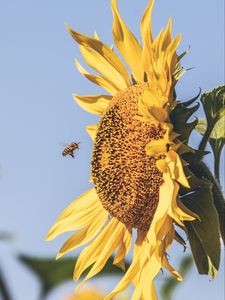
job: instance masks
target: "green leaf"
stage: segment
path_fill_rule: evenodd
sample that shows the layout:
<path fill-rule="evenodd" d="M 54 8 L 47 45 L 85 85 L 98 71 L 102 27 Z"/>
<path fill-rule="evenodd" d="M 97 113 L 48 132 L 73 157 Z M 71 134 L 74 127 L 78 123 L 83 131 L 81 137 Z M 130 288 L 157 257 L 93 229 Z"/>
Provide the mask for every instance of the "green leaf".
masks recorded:
<path fill-rule="evenodd" d="M 201 242 L 192 225 L 193 224 L 191 224 L 187 222 L 185 225 L 186 229 L 187 229 L 190 245 L 194 260 L 198 270 L 199 274 L 209 274 L 209 260 L 206 252 Z"/>
<path fill-rule="evenodd" d="M 8 232 L 0 232 L 0 241 L 12 241 L 14 238 L 13 234 L 12 234 Z"/>
<path fill-rule="evenodd" d="M 179 233 L 175 230 L 175 237 L 174 238 L 179 244 L 183 246 L 184 250 L 184 253 L 186 251 L 187 247 L 186 241 L 185 241 Z"/>
<path fill-rule="evenodd" d="M 58 260 L 57 261 L 53 258 L 37 258 L 24 255 L 20 255 L 19 260 L 33 272 L 37 275 L 41 283 L 42 287 L 42 296 L 47 295 L 52 289 L 61 284 L 67 281 L 72 280 L 73 276 L 73 272 L 75 264 L 77 257 Z M 110 258 L 104 268 L 97 276 L 122 274 L 121 270 L 113 264 L 113 258 Z M 84 274 L 84 276 L 90 270 L 88 269 Z"/>
<path fill-rule="evenodd" d="M 221 247 L 220 242 L 220 237 L 218 215 L 214 205 L 211 190 L 207 188 L 195 191 L 185 195 L 181 197 L 182 202 L 191 210 L 199 216 L 201 221 L 197 220 L 190 222 L 185 222 L 186 227 L 192 251 L 196 265 L 200 274 L 209 274 L 213 278 L 214 278 L 219 268 Z"/>
<path fill-rule="evenodd" d="M 8 282 L 7 283 L 4 275 L 1 269 L 0 270 L 0 299 L 6 300 L 10 300 L 12 299 L 11 292 L 9 289 Z"/>
<path fill-rule="evenodd" d="M 205 113 L 208 125 L 211 126 L 213 123 L 213 125 L 221 118 L 225 115 L 225 85 L 216 88 L 209 92 L 202 94 L 202 96 L 200 100 L 203 106 Z"/>
<path fill-rule="evenodd" d="M 191 122 L 188 123 L 189 118 L 197 111 L 199 107 L 199 103 L 191 107 L 188 107 L 191 105 L 196 101 L 199 96 L 201 91 L 200 91 L 198 95 L 192 99 L 185 102 L 178 102 L 176 106 L 171 110 L 170 115 L 171 120 L 174 127 L 174 131 L 180 134 L 179 139 L 180 141 L 184 142 L 188 142 L 191 133 L 194 129 L 198 122 L 197 118 Z"/>
<path fill-rule="evenodd" d="M 177 61 L 177 62 L 174 74 L 173 75 L 176 80 L 179 80 L 185 72 L 190 70 L 194 68 L 184 69 L 181 65 L 181 61 L 184 56 L 190 51 L 190 45 L 189 48 L 178 56 Z"/>
<path fill-rule="evenodd" d="M 197 162 L 193 164 L 190 164 L 189 169 L 187 175 L 189 179 L 189 182 L 191 186 L 191 190 L 194 189 L 202 188 L 211 189 L 213 197 L 215 207 L 217 211 L 219 219 L 221 236 L 225 245 L 225 202 L 224 198 L 223 193 L 220 186 L 213 175 L 208 167 L 204 162 L 200 161 Z"/>
<path fill-rule="evenodd" d="M 189 53 L 191 48 L 189 44 L 189 46 L 188 49 L 180 54 L 177 59 L 178 62 L 180 62 L 184 56 L 188 54 Z"/>
<path fill-rule="evenodd" d="M 225 116 L 224 116 L 220 118 L 215 125 L 215 126 L 210 136 L 211 139 L 217 139 L 224 138 L 225 140 Z"/>
<path fill-rule="evenodd" d="M 167 277 L 161 287 L 161 290 L 160 290 L 162 298 L 166 300 L 171 300 L 174 298 L 172 297 L 175 292 L 176 288 L 178 287 L 179 283 L 175 278 L 170 276 L 171 277 Z M 189 256 L 186 256 L 181 260 L 179 269 L 179 273 L 181 273 L 183 277 L 185 277 L 191 269 L 193 265 L 193 260 L 191 255 L 187 255 Z"/>
<path fill-rule="evenodd" d="M 199 146 L 199 150 L 205 150 L 207 143 L 212 135 L 212 130 L 213 132 L 215 126 L 217 126 L 216 130 L 213 134 L 214 138 L 221 134 L 221 131 L 223 131 L 223 121 L 220 122 L 222 123 L 217 124 L 219 120 L 225 116 L 225 85 L 216 88 L 209 92 L 203 94 L 200 100 L 203 106 L 204 111 L 206 116 L 207 123 L 207 127 L 205 128 L 204 129 L 205 125 L 203 123 L 199 128 L 200 132 L 204 133 L 202 140 Z"/>
<path fill-rule="evenodd" d="M 186 106 L 187 107 L 188 107 L 192 104 L 198 99 L 201 94 L 201 88 L 199 88 L 199 91 L 197 95 L 189 100 L 182 102 L 182 104 Z"/>
<path fill-rule="evenodd" d="M 207 123 L 206 119 L 200 118 L 199 120 L 198 118 L 198 123 L 195 129 L 197 131 L 202 135 L 204 135 L 206 131 L 207 127 Z"/>
<path fill-rule="evenodd" d="M 224 138 L 225 140 L 225 116 L 223 116 L 223 117 L 219 119 L 215 125 L 210 135 L 210 139 L 217 139 Z M 206 131 L 207 127 L 207 123 L 206 119 L 200 119 L 199 118 L 198 123 L 195 129 L 202 135 L 204 135 Z"/>
<path fill-rule="evenodd" d="M 214 171 L 216 179 L 220 182 L 220 178 L 219 174 L 220 168 L 220 161 L 221 153 L 225 144 L 225 116 L 224 116 L 220 118 L 212 129 L 209 138 L 209 142 L 213 151 L 214 157 Z M 195 129 L 201 134 L 205 137 L 208 126 L 206 119 L 199 119 L 199 122 Z"/>

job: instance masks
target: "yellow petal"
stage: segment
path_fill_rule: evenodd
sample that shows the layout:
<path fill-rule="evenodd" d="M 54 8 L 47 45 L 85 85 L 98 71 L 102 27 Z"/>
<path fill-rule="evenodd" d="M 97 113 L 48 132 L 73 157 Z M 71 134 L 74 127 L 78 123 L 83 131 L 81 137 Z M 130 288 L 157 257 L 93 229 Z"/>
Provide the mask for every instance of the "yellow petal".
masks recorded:
<path fill-rule="evenodd" d="M 166 110 L 160 107 L 153 107 L 155 106 L 149 108 L 150 115 L 151 114 L 157 121 L 161 122 L 165 122 L 168 118 L 168 114 Z"/>
<path fill-rule="evenodd" d="M 121 84 L 123 84 L 125 88 L 126 87 L 130 85 L 130 81 L 129 76 L 125 67 L 119 58 L 112 50 L 112 49 L 95 38 L 90 37 L 80 34 L 79 33 L 74 31 L 67 25 L 66 24 L 67 29 L 75 41 L 85 48 L 87 48 L 91 49 L 97 53 L 102 60 L 105 60 L 105 63 L 108 64 L 109 68 L 114 68 L 115 70 L 116 78 L 118 74 L 118 76 L 122 77 L 121 80 Z"/>
<path fill-rule="evenodd" d="M 91 113 L 95 114 L 100 115 L 104 114 L 112 98 L 112 96 L 106 95 L 96 95 L 78 96 L 74 94 L 73 95 L 74 98 L 80 106 L 85 110 Z"/>
<path fill-rule="evenodd" d="M 175 181 L 173 183 L 174 187 L 173 196 L 168 212 L 168 213 L 180 226 L 184 226 L 183 221 L 193 221 L 195 218 L 192 214 L 190 215 L 179 207 L 177 203 L 178 199 L 179 184 Z"/>
<path fill-rule="evenodd" d="M 56 258 L 58 259 L 69 252 L 83 245 L 91 240 L 100 230 L 104 224 L 108 215 L 108 213 L 104 210 L 103 209 L 100 213 L 88 227 L 78 232 L 68 239 L 64 244 L 60 250 Z"/>
<path fill-rule="evenodd" d="M 100 39 L 96 31 L 94 31 L 94 38 L 100 41 Z M 111 44 L 110 49 L 113 50 L 113 45 L 112 46 Z"/>
<path fill-rule="evenodd" d="M 153 54 L 151 46 L 153 41 L 152 28 L 151 17 L 152 19 L 152 12 L 154 4 L 154 0 L 151 0 L 148 5 L 142 18 L 141 25 L 141 30 L 143 45 L 143 49 L 142 53 L 141 64 L 143 71 L 143 77 L 145 72 L 148 76 L 148 82 L 151 82 L 152 78 L 151 78 Z"/>
<path fill-rule="evenodd" d="M 168 47 L 166 52 L 168 57 L 167 62 L 170 72 L 170 74 L 173 74 L 176 68 L 177 61 L 177 57 L 176 50 L 180 42 L 182 36 L 180 33 L 179 35 L 175 37 L 175 38 Z"/>
<path fill-rule="evenodd" d="M 102 56 L 98 53 L 89 48 L 81 47 L 80 46 L 80 50 L 86 63 L 92 68 L 101 74 L 114 86 L 115 86 L 118 91 L 121 90 L 125 89 L 127 87 L 126 83 L 123 79 L 123 78 L 107 60 Z"/>
<path fill-rule="evenodd" d="M 117 0 L 112 0 L 112 9 L 114 17 L 113 30 L 113 35 L 115 43 L 117 47 L 127 63 L 129 65 L 136 80 L 137 81 L 142 82 L 143 80 L 142 72 L 139 63 L 141 59 L 142 51 L 141 47 L 134 35 L 131 32 L 125 23 L 120 16 L 117 5 Z"/>
<path fill-rule="evenodd" d="M 84 211 L 95 204 L 96 203 L 100 203 L 98 196 L 96 192 L 95 188 L 93 188 L 87 191 L 82 194 L 65 209 L 64 210 L 59 217 L 58 220 L 59 221 L 78 212 L 83 211 Z"/>
<path fill-rule="evenodd" d="M 184 173 L 183 166 L 181 160 L 179 156 L 175 151 L 171 150 L 167 153 L 167 156 L 170 160 L 174 162 L 174 164 L 168 164 L 169 167 L 173 178 L 177 180 L 180 184 L 187 188 L 190 188 L 190 186 L 186 177 Z"/>
<path fill-rule="evenodd" d="M 118 221 L 114 228 L 114 230 L 111 235 L 108 236 L 108 238 L 107 242 L 103 245 L 103 248 L 101 252 L 101 255 L 99 255 L 95 263 L 87 275 L 84 280 L 81 284 L 82 284 L 92 277 L 94 276 L 102 270 L 106 263 L 109 258 L 117 247 L 120 242 L 120 241 L 123 236 L 124 228 L 124 224 Z"/>
<path fill-rule="evenodd" d="M 157 300 L 157 297 L 156 292 L 154 286 L 154 279 L 157 275 L 159 272 L 162 265 L 161 264 L 155 255 L 154 254 L 149 262 L 149 263 L 146 264 L 144 269 L 143 270 L 143 271 L 141 279 L 143 283 L 143 297 L 144 299 L 148 299 Z"/>
<path fill-rule="evenodd" d="M 114 258 L 113 264 L 120 266 L 125 272 L 125 268 L 124 259 L 125 257 L 129 251 L 131 246 L 132 238 L 132 232 L 131 232 L 127 229 L 125 225 L 124 226 L 124 234 L 123 238 L 120 242 L 119 246 Z"/>
<path fill-rule="evenodd" d="M 163 173 L 169 172 L 168 171 L 168 166 L 165 160 L 163 159 L 159 159 L 161 160 L 157 160 L 156 165 L 156 166 L 160 172 L 161 171 Z"/>
<path fill-rule="evenodd" d="M 167 141 L 163 140 L 165 139 L 160 139 L 158 140 L 153 140 L 149 142 L 146 146 L 146 154 L 150 156 L 163 154 L 167 152 Z"/>
<path fill-rule="evenodd" d="M 101 86 L 103 88 L 111 94 L 113 95 L 117 93 L 118 92 L 117 88 L 110 83 L 107 79 L 99 75 L 94 74 L 90 74 L 87 70 L 84 69 L 78 61 L 78 60 L 75 61 L 76 65 L 76 66 L 79 72 L 89 80 L 97 85 Z"/>
<path fill-rule="evenodd" d="M 82 273 L 97 260 L 100 255 L 101 257 L 101 253 L 110 236 L 112 235 L 115 230 L 117 226 L 119 221 L 117 219 L 113 218 L 112 218 L 99 235 L 91 242 L 89 246 L 86 246 L 84 250 L 81 253 L 77 261 L 74 272 L 74 280 L 78 280 Z"/>
<path fill-rule="evenodd" d="M 57 236 L 63 233 L 71 231 L 75 231 L 90 225 L 95 219 L 98 215 L 103 209 L 103 208 L 100 203 L 96 203 L 84 211 L 79 212 L 75 213 L 74 214 L 56 222 L 51 229 L 48 234 L 47 240 L 51 240 L 53 239 Z"/>
<path fill-rule="evenodd" d="M 93 289 L 89 287 L 86 287 L 86 288 L 80 291 L 74 293 L 70 296 L 62 299 L 66 300 L 103 300 L 104 298 L 104 296 L 97 290 Z"/>
<path fill-rule="evenodd" d="M 163 262 L 162 266 L 168 270 L 178 281 L 182 281 L 183 279 L 181 275 L 169 264 L 168 260 L 164 255 Z"/>
<path fill-rule="evenodd" d="M 85 218 L 85 214 L 87 213 L 91 215 L 93 218 L 93 214 L 98 213 L 98 211 L 102 210 L 101 204 L 96 193 L 95 189 L 92 189 L 84 193 L 68 206 L 63 212 L 60 216 L 57 221 L 53 226 L 48 233 L 47 238 L 47 240 L 51 240 L 55 238 L 57 235 L 66 231 L 76 230 L 80 228 L 82 228 L 78 226 L 79 220 L 81 221 L 81 225 L 85 224 L 88 225 L 89 223 L 88 218 Z"/>
<path fill-rule="evenodd" d="M 162 50 L 166 50 L 169 44 L 171 43 L 172 39 L 172 18 L 170 17 L 167 27 L 164 34 L 164 38 L 163 41 Z"/>
<path fill-rule="evenodd" d="M 159 202 L 149 230 L 147 234 L 147 239 L 152 242 L 151 243 L 151 252 L 153 252 L 157 244 L 158 234 L 162 235 L 161 231 L 160 233 L 161 228 L 165 229 L 164 225 L 166 221 L 168 215 L 168 211 L 171 206 L 171 204 L 173 201 L 174 197 L 178 197 L 174 193 L 174 183 L 169 174 L 164 172 L 163 176 L 164 182 L 160 187 L 159 192 Z"/>
<path fill-rule="evenodd" d="M 126 272 L 122 279 L 118 284 L 114 290 L 103 299 L 106 300 L 112 300 L 115 296 L 116 295 L 128 287 L 133 280 L 136 275 L 139 271 L 139 264 L 140 254 L 138 254 L 134 259 L 128 270 Z"/>
<path fill-rule="evenodd" d="M 98 40 L 100 40 L 100 39 L 96 31 L 94 31 L 94 38 Z"/>
<path fill-rule="evenodd" d="M 142 18 L 141 25 L 141 32 L 142 36 L 143 44 L 151 44 L 153 40 L 152 30 L 152 26 L 151 21 L 153 8 L 154 4 L 154 0 L 150 0 L 149 4 L 148 5 Z"/>
<path fill-rule="evenodd" d="M 167 111 L 163 108 L 164 104 L 167 102 L 167 98 L 164 97 L 160 94 L 151 89 L 147 88 L 143 91 L 143 95 L 139 101 L 138 103 L 139 113 L 145 117 L 150 119 L 154 118 L 156 120 L 160 122 L 165 122 L 168 117 Z"/>
<path fill-rule="evenodd" d="M 160 255 L 162 260 L 162 266 L 168 270 L 178 281 L 182 281 L 183 279 L 181 275 L 170 265 L 166 256 L 166 251 L 171 245 L 174 239 L 174 228 L 171 222 L 169 231 L 167 233 L 165 238 L 162 243 L 160 251 Z"/>
<path fill-rule="evenodd" d="M 186 177 L 184 173 L 183 166 L 180 158 L 178 154 L 177 155 L 176 166 L 178 171 L 176 172 L 178 173 L 177 176 L 177 181 L 182 185 L 187 188 L 190 188 L 190 186 Z"/>
<path fill-rule="evenodd" d="M 93 124 L 95 125 L 89 125 L 85 127 L 86 129 L 86 130 L 90 136 L 93 142 L 94 141 L 95 141 L 96 136 L 97 132 L 97 128 L 98 128 L 97 124 Z"/>

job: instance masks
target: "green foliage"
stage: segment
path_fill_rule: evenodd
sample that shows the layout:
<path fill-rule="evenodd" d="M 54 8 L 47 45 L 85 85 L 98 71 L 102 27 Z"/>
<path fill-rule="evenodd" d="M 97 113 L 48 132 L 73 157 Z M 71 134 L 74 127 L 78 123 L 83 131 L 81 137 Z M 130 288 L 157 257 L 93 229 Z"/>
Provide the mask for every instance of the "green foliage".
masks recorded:
<path fill-rule="evenodd" d="M 217 179 L 219 182 L 219 177 L 220 159 L 221 153 L 225 144 L 225 116 L 223 116 L 217 121 L 212 129 L 208 140 L 210 144 L 213 151 L 214 157 L 214 172 Z M 206 133 L 208 125 L 206 119 L 199 119 L 199 122 L 195 129 L 201 134 L 204 136 Z"/>
<path fill-rule="evenodd" d="M 217 212 L 213 203 L 213 199 L 212 194 L 210 188 L 207 188 L 199 190 L 184 195 L 181 199 L 185 206 L 189 207 L 188 208 L 199 216 L 200 220 L 196 220 L 192 222 L 185 222 L 185 226 L 187 230 L 189 240 L 191 248 L 196 265 L 200 274 L 207 274 L 214 278 L 219 268 L 221 247 L 220 244 L 220 237 L 218 216 Z"/>
<path fill-rule="evenodd" d="M 210 140 L 213 139 L 218 139 L 222 138 L 225 139 L 225 116 L 222 116 L 217 122 L 212 130 L 211 134 L 210 135 Z M 207 120 L 205 119 L 199 119 L 198 122 L 198 124 L 195 129 L 201 134 L 204 135 L 207 129 Z"/>
<path fill-rule="evenodd" d="M 200 99 L 204 109 L 208 125 L 210 126 L 213 124 L 215 125 L 219 120 L 221 118 L 225 115 L 225 86 L 219 86 L 211 91 L 202 95 L 201 99 Z"/>
<path fill-rule="evenodd" d="M 7 232 L 0 232 L 0 242 L 3 241 L 9 241 L 13 240 L 14 237 L 11 233 Z"/>
<path fill-rule="evenodd" d="M 178 80 L 182 77 L 185 72 L 193 68 L 188 69 L 184 69 L 181 64 L 181 61 L 184 56 L 190 51 L 190 45 L 189 48 L 178 56 L 177 61 L 176 68 L 174 74 L 173 73 L 174 79 Z"/>
<path fill-rule="evenodd" d="M 72 280 L 73 276 L 73 271 L 74 267 L 77 257 L 73 258 L 62 259 L 58 261 L 54 259 L 50 258 L 37 258 L 23 255 L 19 255 L 19 260 L 33 272 L 37 275 L 41 283 L 42 287 L 42 296 L 47 295 L 52 289 L 61 284 L 67 281 Z M 122 271 L 117 267 L 113 265 L 113 258 L 110 258 L 101 273 L 96 275 L 97 276 L 122 274 Z M 89 269 L 83 274 L 86 275 Z"/>
<path fill-rule="evenodd" d="M 184 240 L 180 234 L 176 231 L 175 232 L 175 237 L 174 237 L 177 242 L 181 245 L 183 246 L 184 250 L 185 252 L 187 248 L 187 246 L 186 241 Z"/>
<path fill-rule="evenodd" d="M 225 116 L 225 86 L 220 86 L 207 93 L 204 93 L 200 99 L 204 110 L 207 122 L 207 127 L 203 129 L 204 125 L 199 126 L 197 130 L 204 130 L 204 134 L 201 142 L 199 148 L 200 150 L 204 150 L 208 141 L 210 138 L 215 126 L 217 124 L 217 128 L 216 130 L 217 134 L 221 135 L 221 131 L 225 127 L 221 126 L 223 122 L 218 124 L 217 123 Z M 216 138 L 215 131 L 213 135 L 217 140 L 218 136 Z M 223 137 L 223 132 L 222 135 Z"/>
<path fill-rule="evenodd" d="M 174 131 L 180 134 L 179 139 L 181 141 L 187 143 L 189 139 L 191 133 L 197 125 L 198 121 L 197 119 L 193 120 L 193 121 L 188 123 L 189 118 L 197 111 L 199 107 L 199 103 L 196 103 L 194 106 L 190 107 L 198 98 L 201 92 L 201 90 L 198 95 L 192 99 L 188 101 L 184 102 L 179 102 L 171 112 L 170 115 L 171 120 L 174 126 Z"/>
<path fill-rule="evenodd" d="M 12 300 L 12 299 L 9 287 L 6 281 L 4 276 L 3 275 L 1 268 L 0 269 L 0 299 L 5 300 Z"/>
<path fill-rule="evenodd" d="M 188 174 L 189 178 L 189 183 L 191 183 L 191 190 L 195 190 L 201 188 L 209 188 L 209 183 L 211 183 L 211 189 L 213 197 L 214 204 L 218 214 L 220 226 L 220 230 L 221 236 L 225 245 L 225 203 L 224 199 L 223 194 L 219 185 L 215 179 L 215 178 L 205 163 L 201 161 L 199 161 L 189 166 L 190 169 Z"/>
<path fill-rule="evenodd" d="M 173 277 L 170 276 L 166 278 L 165 281 L 161 287 L 160 291 L 161 293 L 162 299 L 168 300 L 172 300 L 173 299 L 172 297 L 175 291 L 179 284 L 179 281 L 178 281 Z M 191 269 L 193 265 L 193 260 L 191 255 L 187 255 L 181 260 L 179 269 L 179 273 L 182 274 L 183 277 L 185 277 Z"/>

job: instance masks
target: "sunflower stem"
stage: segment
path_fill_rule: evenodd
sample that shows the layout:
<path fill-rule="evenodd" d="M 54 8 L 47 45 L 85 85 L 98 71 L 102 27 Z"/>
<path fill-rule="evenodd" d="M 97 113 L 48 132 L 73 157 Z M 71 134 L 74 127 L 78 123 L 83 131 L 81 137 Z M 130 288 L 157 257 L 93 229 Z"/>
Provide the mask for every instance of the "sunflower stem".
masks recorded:
<path fill-rule="evenodd" d="M 208 142 L 213 129 L 215 124 L 213 124 L 215 123 L 211 124 L 211 126 L 208 124 L 206 131 L 204 134 L 202 139 L 199 145 L 198 150 L 203 151 L 204 151 Z"/>
<path fill-rule="evenodd" d="M 221 152 L 220 150 L 217 154 L 217 156 L 215 156 L 214 161 L 214 171 L 215 177 L 218 183 L 220 184 L 220 162 Z"/>
<path fill-rule="evenodd" d="M 0 296 L 2 296 L 2 299 L 5 300 L 12 300 L 8 290 L 8 288 L 2 273 L 1 268 L 0 270 Z"/>
<path fill-rule="evenodd" d="M 214 202 L 218 215 L 219 219 L 221 236 L 225 246 L 225 202 L 223 194 L 221 188 L 208 167 L 204 162 L 200 161 L 195 163 L 190 166 L 191 171 L 198 177 L 208 179 L 212 184 L 212 191 Z"/>

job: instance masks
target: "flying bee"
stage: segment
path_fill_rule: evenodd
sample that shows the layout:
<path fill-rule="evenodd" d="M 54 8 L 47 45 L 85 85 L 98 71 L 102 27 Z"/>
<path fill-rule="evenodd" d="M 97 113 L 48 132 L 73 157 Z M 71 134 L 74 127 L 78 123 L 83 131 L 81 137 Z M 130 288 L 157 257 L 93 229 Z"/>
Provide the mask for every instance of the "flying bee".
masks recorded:
<path fill-rule="evenodd" d="M 68 144 L 64 150 L 63 149 L 62 155 L 65 156 L 70 155 L 73 159 L 74 157 L 74 151 L 78 150 L 79 148 L 79 146 L 80 142 L 77 143 L 73 142 L 69 144 Z"/>

